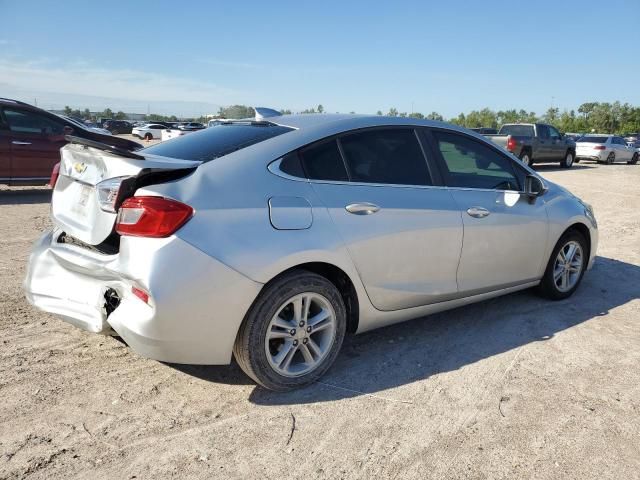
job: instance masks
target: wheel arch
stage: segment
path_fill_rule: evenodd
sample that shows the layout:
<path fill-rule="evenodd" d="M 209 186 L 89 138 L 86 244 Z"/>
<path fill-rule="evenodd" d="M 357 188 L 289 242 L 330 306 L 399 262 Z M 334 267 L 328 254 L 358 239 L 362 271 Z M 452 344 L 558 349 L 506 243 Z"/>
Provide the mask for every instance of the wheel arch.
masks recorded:
<path fill-rule="evenodd" d="M 575 222 L 567 228 L 566 228 L 562 234 L 559 238 L 561 238 L 568 233 L 572 231 L 576 231 L 582 235 L 585 239 L 587 243 L 587 258 L 590 258 L 591 253 L 592 241 L 591 234 L 589 228 L 583 223 L 579 222 Z"/>
<path fill-rule="evenodd" d="M 354 284 L 351 278 L 344 270 L 337 266 L 326 262 L 307 262 L 291 266 L 277 274 L 266 283 L 265 286 L 273 282 L 282 276 L 293 270 L 306 270 L 324 277 L 336 286 L 342 297 L 344 302 L 347 314 L 347 332 L 354 333 L 357 331 L 359 323 L 359 301 L 357 292 Z"/>

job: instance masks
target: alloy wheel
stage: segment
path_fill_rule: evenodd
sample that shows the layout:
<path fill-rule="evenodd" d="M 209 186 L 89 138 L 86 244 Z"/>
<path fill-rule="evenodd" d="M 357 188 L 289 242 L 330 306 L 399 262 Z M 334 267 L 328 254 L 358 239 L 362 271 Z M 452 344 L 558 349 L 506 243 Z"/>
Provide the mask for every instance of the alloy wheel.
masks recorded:
<path fill-rule="evenodd" d="M 265 339 L 265 350 L 270 366 L 279 374 L 286 377 L 297 377 L 307 374 L 317 368 L 323 361 L 331 349 L 337 329 L 336 315 L 334 309 L 328 299 L 316 292 L 305 292 L 294 296 L 283 303 L 271 320 L 267 328 Z"/>
<path fill-rule="evenodd" d="M 571 240 L 564 245 L 559 251 L 554 264 L 553 277 L 556 288 L 561 292 L 566 292 L 570 290 L 576 285 L 580 278 L 583 267 L 583 251 L 581 246 L 578 242 Z"/>

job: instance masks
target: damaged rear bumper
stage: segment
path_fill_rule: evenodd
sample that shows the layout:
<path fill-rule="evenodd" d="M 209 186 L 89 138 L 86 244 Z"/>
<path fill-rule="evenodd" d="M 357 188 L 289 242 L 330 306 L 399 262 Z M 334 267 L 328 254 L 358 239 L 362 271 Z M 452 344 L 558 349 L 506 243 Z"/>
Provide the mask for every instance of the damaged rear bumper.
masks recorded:
<path fill-rule="evenodd" d="M 28 301 L 39 309 L 56 315 L 75 326 L 94 333 L 116 334 L 122 337 L 132 349 L 143 356 L 166 362 L 200 364 L 229 364 L 236 334 L 246 312 L 263 285 L 251 280 L 175 236 L 161 239 L 122 237 L 119 254 L 106 255 L 77 246 L 56 242 L 61 231 L 48 231 L 34 244 L 24 285 Z M 142 300 L 131 291 L 134 287 L 150 294 L 147 303 Z"/>

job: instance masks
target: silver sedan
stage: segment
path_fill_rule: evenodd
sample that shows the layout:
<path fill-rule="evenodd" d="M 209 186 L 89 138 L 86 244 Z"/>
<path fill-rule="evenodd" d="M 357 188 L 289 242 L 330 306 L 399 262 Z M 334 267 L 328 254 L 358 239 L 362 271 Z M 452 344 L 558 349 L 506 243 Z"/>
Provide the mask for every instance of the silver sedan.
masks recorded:
<path fill-rule="evenodd" d="M 132 153 L 81 139 L 64 147 L 51 209 L 54 226 L 35 243 L 24 286 L 30 303 L 90 332 L 118 335 L 138 354 L 161 361 L 198 364 L 229 364 L 233 354 L 244 371 L 261 386 L 280 391 L 307 385 L 325 373 L 338 355 L 344 336 L 533 287 L 551 300 L 570 297 L 595 259 L 598 238 L 597 224 L 591 207 L 561 187 L 547 181 L 506 152 L 473 132 L 443 123 L 404 118 L 345 115 L 260 116 L 258 120 L 232 121 Z"/>

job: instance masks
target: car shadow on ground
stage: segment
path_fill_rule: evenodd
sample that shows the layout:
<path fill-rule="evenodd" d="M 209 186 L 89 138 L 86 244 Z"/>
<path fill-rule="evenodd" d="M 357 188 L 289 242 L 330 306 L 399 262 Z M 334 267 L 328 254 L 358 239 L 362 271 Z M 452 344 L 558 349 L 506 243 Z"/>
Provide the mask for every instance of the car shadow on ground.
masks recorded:
<path fill-rule="evenodd" d="M 555 302 L 540 298 L 531 291 L 525 291 L 387 327 L 360 335 L 347 337 L 336 363 L 319 382 L 303 389 L 286 393 L 275 393 L 256 386 L 249 399 L 252 403 L 264 405 L 279 405 L 324 402 L 379 393 L 398 386 L 422 380 L 439 373 L 453 371 L 486 358 L 509 351 L 530 343 L 549 340 L 557 333 L 589 320 L 596 320 L 615 308 L 640 297 L 640 266 L 598 256 L 593 271 L 588 272 L 576 294 L 567 300 Z M 251 383 L 235 363 L 230 366 L 172 366 L 186 373 L 215 383 L 246 384 Z"/>
<path fill-rule="evenodd" d="M 536 171 L 542 172 L 565 171 L 569 171 L 586 169 L 597 168 L 598 164 L 595 162 L 584 163 L 582 162 L 579 164 L 574 163 L 570 168 L 564 168 L 557 164 L 543 164 L 535 163 L 533 169 Z"/>
<path fill-rule="evenodd" d="M 32 188 L 28 188 L 0 190 L 0 205 L 38 204 L 46 203 L 50 203 L 51 199 L 52 190 L 48 188 L 36 187 Z"/>

